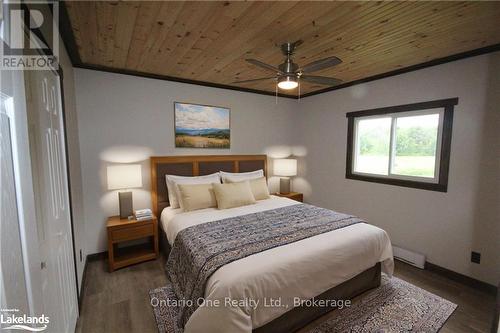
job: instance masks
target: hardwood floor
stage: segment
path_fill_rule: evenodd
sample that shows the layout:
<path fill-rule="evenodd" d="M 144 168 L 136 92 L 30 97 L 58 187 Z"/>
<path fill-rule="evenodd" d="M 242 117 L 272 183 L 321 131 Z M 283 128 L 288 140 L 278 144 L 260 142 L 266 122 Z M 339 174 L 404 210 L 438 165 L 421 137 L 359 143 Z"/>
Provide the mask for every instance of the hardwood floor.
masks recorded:
<path fill-rule="evenodd" d="M 159 259 L 118 270 L 108 274 L 106 260 L 88 262 L 84 291 L 84 297 L 80 317 L 77 324 L 77 333 L 125 332 L 157 332 L 155 321 L 149 302 L 148 290 L 167 284 L 167 280 L 164 270 L 165 259 L 161 256 Z M 459 333 L 490 332 L 495 304 L 495 300 L 493 296 L 445 278 L 435 273 L 418 269 L 403 263 L 396 261 L 395 276 L 400 278 L 458 304 L 458 308 L 448 320 L 441 331 L 443 333 Z M 322 321 L 336 315 L 336 311 L 332 311 L 311 324 L 300 331 L 305 332 Z"/>
<path fill-rule="evenodd" d="M 149 301 L 148 291 L 168 283 L 164 269 L 165 259 L 161 255 L 159 259 L 117 270 L 112 273 L 108 273 L 107 260 L 103 260 L 88 262 L 83 300 L 80 317 L 77 324 L 76 333 L 94 333 L 135 332 L 158 332 Z"/>

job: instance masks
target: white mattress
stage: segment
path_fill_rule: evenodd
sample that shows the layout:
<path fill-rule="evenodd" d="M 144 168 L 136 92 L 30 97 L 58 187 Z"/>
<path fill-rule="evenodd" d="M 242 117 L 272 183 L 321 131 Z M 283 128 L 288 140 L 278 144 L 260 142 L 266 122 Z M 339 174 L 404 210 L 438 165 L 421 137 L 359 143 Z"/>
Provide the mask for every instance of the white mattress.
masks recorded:
<path fill-rule="evenodd" d="M 206 301 L 220 300 L 223 306 L 199 307 L 190 318 L 185 328 L 185 333 L 206 332 L 232 333 L 243 332 L 251 333 L 252 329 L 261 326 L 273 320 L 292 308 L 294 298 L 309 299 L 353 277 L 380 262 L 385 273 L 391 276 L 393 272 L 393 263 L 391 243 L 385 231 L 377 227 L 364 223 L 359 223 L 249 256 L 226 265 L 217 270 L 208 280 L 205 291 Z M 253 205 L 223 210 L 213 208 L 184 213 L 181 209 L 165 208 L 161 215 L 161 223 L 171 245 L 179 231 L 190 226 L 230 217 L 297 204 L 297 202 L 286 198 L 272 196 L 271 199 L 259 201 Z M 271 299 L 281 299 L 281 306 L 267 306 Z M 224 306 L 229 299 L 240 301 L 236 306 Z"/>

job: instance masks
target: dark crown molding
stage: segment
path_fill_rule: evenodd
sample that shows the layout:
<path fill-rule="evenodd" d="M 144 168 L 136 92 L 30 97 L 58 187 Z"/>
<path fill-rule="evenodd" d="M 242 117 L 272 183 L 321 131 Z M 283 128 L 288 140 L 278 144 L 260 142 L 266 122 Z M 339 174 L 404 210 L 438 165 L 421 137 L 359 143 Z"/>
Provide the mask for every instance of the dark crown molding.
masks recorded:
<path fill-rule="evenodd" d="M 500 43 L 484 47 L 448 56 L 436 59 L 426 62 L 410 66 L 392 71 L 353 81 L 332 87 L 326 88 L 305 94 L 300 98 L 303 98 L 320 94 L 360 84 L 385 78 L 402 74 L 434 66 L 467 58 L 485 54 L 493 52 L 500 51 Z"/>
<path fill-rule="evenodd" d="M 276 94 L 271 92 L 260 90 L 239 87 L 203 81 L 194 80 L 168 76 L 136 71 L 123 69 L 114 68 L 103 66 L 96 65 L 78 64 L 73 64 L 74 68 L 79 68 L 88 69 L 112 73 L 128 75 L 161 80 L 175 82 L 198 85 L 201 86 L 230 90 L 258 94 L 270 96 L 276 96 Z M 278 93 L 278 97 L 288 98 L 293 99 L 297 99 L 297 96 L 289 95 Z"/>
<path fill-rule="evenodd" d="M 73 65 L 82 63 L 78 50 L 75 37 L 71 25 L 67 9 L 65 5 L 64 1 L 58 1 L 59 5 L 59 32 L 64 45 L 68 53 L 68 55 Z"/>

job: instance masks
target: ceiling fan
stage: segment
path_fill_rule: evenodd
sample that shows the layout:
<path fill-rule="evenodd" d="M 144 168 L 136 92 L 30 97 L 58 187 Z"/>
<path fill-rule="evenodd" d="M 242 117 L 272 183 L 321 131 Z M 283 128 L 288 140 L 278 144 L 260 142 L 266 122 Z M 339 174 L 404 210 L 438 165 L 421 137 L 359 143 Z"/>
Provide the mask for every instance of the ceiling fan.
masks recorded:
<path fill-rule="evenodd" d="M 299 40 L 292 43 L 287 42 L 281 45 L 281 50 L 286 58 L 284 62 L 276 67 L 265 63 L 255 59 L 246 59 L 247 62 L 265 69 L 276 73 L 276 76 L 262 78 L 239 81 L 236 81 L 232 83 L 244 83 L 268 80 L 269 79 L 274 79 L 278 82 L 277 86 L 282 89 L 289 90 L 296 88 L 299 84 L 299 80 L 301 80 L 313 83 L 332 86 L 340 84 L 342 82 L 340 79 L 328 77 L 311 75 L 307 74 L 340 64 L 343 61 L 334 56 L 315 61 L 303 66 L 300 66 L 292 61 L 292 56 L 297 46 L 301 45 L 303 40 Z"/>

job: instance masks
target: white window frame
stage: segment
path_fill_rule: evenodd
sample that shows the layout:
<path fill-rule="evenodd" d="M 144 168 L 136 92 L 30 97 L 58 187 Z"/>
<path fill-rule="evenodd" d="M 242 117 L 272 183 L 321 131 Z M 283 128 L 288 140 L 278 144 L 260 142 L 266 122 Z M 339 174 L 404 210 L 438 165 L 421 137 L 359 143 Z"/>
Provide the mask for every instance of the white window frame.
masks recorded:
<path fill-rule="evenodd" d="M 441 154 L 442 139 L 444 112 L 445 110 L 444 107 L 438 108 L 394 113 L 354 118 L 354 123 L 352 161 L 352 173 L 359 175 L 392 179 L 397 179 L 432 183 L 436 184 L 439 183 L 440 158 Z M 428 177 L 412 176 L 396 174 L 392 172 L 394 167 L 396 145 L 393 143 L 396 135 L 396 120 L 399 118 L 419 116 L 432 115 L 435 114 L 439 115 L 436 145 L 434 177 L 432 178 Z M 358 152 L 358 125 L 360 121 L 372 119 L 382 119 L 385 118 L 391 118 L 390 141 L 389 146 L 388 173 L 387 175 L 363 172 L 356 171 Z"/>

